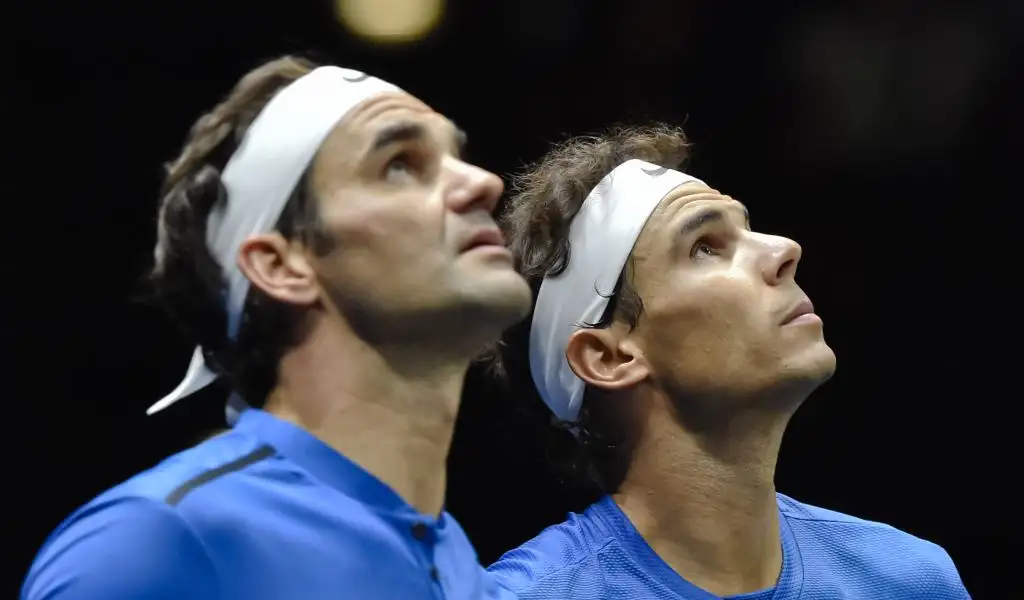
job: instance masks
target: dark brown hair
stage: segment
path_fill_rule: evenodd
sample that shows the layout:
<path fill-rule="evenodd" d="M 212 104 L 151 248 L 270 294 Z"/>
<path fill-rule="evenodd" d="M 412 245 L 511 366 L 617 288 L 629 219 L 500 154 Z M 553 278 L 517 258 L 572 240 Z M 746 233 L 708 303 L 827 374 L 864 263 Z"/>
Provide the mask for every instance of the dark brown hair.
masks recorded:
<path fill-rule="evenodd" d="M 516 261 L 517 268 L 531 285 L 535 299 L 543 277 L 563 272 L 572 256 L 568 238 L 570 226 L 590 191 L 619 164 L 632 159 L 640 159 L 668 168 L 678 168 L 689 155 L 689 143 L 681 129 L 661 124 L 641 127 L 615 127 L 600 135 L 573 138 L 556 146 L 540 160 L 514 176 L 506 209 L 499 221 Z M 541 428 L 540 435 L 548 440 L 548 454 L 567 483 L 587 490 L 614 493 L 621 483 L 628 461 L 621 447 L 625 433 L 617 430 L 615 416 L 606 413 L 595 389 L 587 388 L 577 423 L 568 423 L 555 420 L 537 393 L 530 374 L 528 351 L 531 316 L 509 330 L 484 359 L 507 385 L 511 401 L 522 407 L 528 420 Z M 631 266 L 627 263 L 600 321 L 589 325 L 600 328 L 619 320 L 635 328 L 643 312 L 642 300 L 630 284 Z"/>
<path fill-rule="evenodd" d="M 297 310 L 274 301 L 254 287 L 250 287 L 236 341 L 227 339 L 226 282 L 223 270 L 211 254 L 206 241 L 208 216 L 218 203 L 232 202 L 221 180 L 222 170 L 245 136 L 250 125 L 277 92 L 314 69 L 314 65 L 300 58 L 286 56 L 265 64 L 246 74 L 222 102 L 200 118 L 192 127 L 179 157 L 169 164 L 161 195 L 154 265 L 148 278 L 158 301 L 180 325 L 191 341 L 202 346 L 209 367 L 225 377 L 250 405 L 260 406 L 277 382 L 277 364 L 284 351 L 299 339 L 302 319 Z M 308 188 L 308 177 L 303 176 L 285 207 L 275 229 L 289 239 L 299 239 L 316 247 L 323 242 L 316 203 Z"/>

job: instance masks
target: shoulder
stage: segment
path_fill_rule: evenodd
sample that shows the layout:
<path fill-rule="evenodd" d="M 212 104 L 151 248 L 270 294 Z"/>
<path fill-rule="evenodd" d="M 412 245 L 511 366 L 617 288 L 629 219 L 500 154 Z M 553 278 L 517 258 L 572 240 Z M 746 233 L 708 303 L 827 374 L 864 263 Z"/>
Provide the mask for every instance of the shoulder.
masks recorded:
<path fill-rule="evenodd" d="M 227 432 L 170 457 L 154 467 L 137 475 L 111 491 L 122 495 L 143 497 L 160 501 L 180 509 L 201 502 L 211 490 L 221 494 L 241 484 L 249 483 L 283 467 L 284 462 L 273 448 L 241 433 Z"/>
<path fill-rule="evenodd" d="M 188 597 L 200 600 L 217 598 L 219 585 L 213 563 L 199 538 L 175 511 L 164 503 L 136 497 L 113 497 L 94 501 L 65 521 L 45 544 L 31 567 L 22 590 L 22 600 L 71 600 L 101 598 L 116 600 L 146 597 L 156 600 Z"/>
<path fill-rule="evenodd" d="M 219 587 L 215 566 L 186 502 L 191 492 L 221 475 L 241 470 L 269 455 L 269 451 L 231 434 L 210 440 L 176 455 L 105 492 L 77 510 L 58 526 L 43 545 L 29 571 L 22 590 L 22 600 L 97 598 L 195 598 L 199 600 L 217 597 Z"/>
<path fill-rule="evenodd" d="M 440 533 L 443 546 L 435 547 L 435 567 L 439 569 L 443 579 L 457 583 L 459 592 L 448 591 L 450 596 L 478 598 L 482 600 L 521 600 L 506 586 L 502 585 L 498 578 L 481 566 L 474 547 L 459 522 L 445 510 L 441 517 L 443 524 Z"/>
<path fill-rule="evenodd" d="M 780 511 L 800 543 L 813 540 L 831 545 L 848 554 L 876 555 L 877 551 L 884 550 L 888 562 L 888 555 L 899 552 L 909 560 L 939 563 L 943 565 L 953 565 L 948 555 L 940 546 L 886 524 L 868 520 L 800 502 L 779 494 Z"/>
<path fill-rule="evenodd" d="M 957 570 L 949 554 L 940 546 L 886 524 L 856 517 L 800 502 L 779 493 L 780 511 L 796 542 L 808 576 L 814 576 L 814 569 L 830 570 L 847 578 L 867 582 L 875 588 L 881 586 L 891 591 L 906 589 L 908 598 L 968 598 Z"/>
<path fill-rule="evenodd" d="M 488 568 L 502 586 L 518 594 L 520 598 L 570 598 L 569 590 L 580 590 L 579 579 L 603 580 L 597 557 L 603 544 L 593 542 L 587 534 L 587 515 L 573 513 L 565 522 L 548 527 L 535 537 L 516 548 L 507 552 Z"/>

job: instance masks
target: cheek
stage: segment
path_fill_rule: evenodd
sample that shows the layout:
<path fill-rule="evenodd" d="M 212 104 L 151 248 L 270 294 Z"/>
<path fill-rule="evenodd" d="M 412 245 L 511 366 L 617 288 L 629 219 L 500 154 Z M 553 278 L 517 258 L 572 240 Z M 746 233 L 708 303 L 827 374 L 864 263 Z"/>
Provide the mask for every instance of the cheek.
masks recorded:
<path fill-rule="evenodd" d="M 318 271 L 330 288 L 347 289 L 352 293 L 364 293 L 372 289 L 386 295 L 402 294 L 409 281 L 422 274 L 428 277 L 432 270 L 427 262 L 438 255 L 441 225 L 431 214 L 424 202 L 412 198 L 405 202 L 388 198 L 370 198 L 366 200 L 339 201 L 336 206 L 322 214 L 323 225 L 334 242 L 332 251 L 320 261 Z M 360 292 L 351 291 L 356 288 L 364 290 Z"/>
<path fill-rule="evenodd" d="M 751 370 L 757 371 L 773 363 L 775 351 L 766 327 L 763 303 L 756 288 L 745 281 L 721 277 L 688 286 L 685 293 L 681 290 L 662 290 L 660 297 L 665 300 L 645 304 L 647 311 L 640 331 L 648 360 L 656 373 L 683 384 L 703 387 L 720 385 L 724 381 L 749 375 Z"/>
<path fill-rule="evenodd" d="M 414 203 L 404 203 L 387 200 L 378 202 L 354 202 L 333 209 L 325 214 L 323 219 L 325 227 L 341 246 L 347 246 L 353 248 L 372 248 L 376 250 L 382 247 L 390 248 L 401 247 L 405 241 L 422 241 L 431 227 L 436 225 L 422 205 L 418 206 Z"/>

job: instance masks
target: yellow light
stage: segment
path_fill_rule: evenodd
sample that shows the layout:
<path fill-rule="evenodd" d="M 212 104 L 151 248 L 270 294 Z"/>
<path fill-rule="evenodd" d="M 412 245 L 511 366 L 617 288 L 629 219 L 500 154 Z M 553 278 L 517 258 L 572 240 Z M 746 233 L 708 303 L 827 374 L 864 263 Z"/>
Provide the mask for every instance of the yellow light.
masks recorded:
<path fill-rule="evenodd" d="M 445 10 L 445 0 L 335 0 L 336 12 L 341 22 L 357 36 L 377 42 L 394 43 L 410 42 L 420 39 L 430 32 L 438 23 Z"/>

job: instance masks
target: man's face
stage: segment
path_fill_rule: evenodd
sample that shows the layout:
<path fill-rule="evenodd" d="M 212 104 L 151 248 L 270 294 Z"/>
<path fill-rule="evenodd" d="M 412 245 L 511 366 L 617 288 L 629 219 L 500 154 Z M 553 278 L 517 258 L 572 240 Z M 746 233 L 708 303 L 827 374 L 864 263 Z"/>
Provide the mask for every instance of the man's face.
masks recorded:
<path fill-rule="evenodd" d="M 483 327 L 491 336 L 523 316 L 529 310 L 530 292 L 526 282 L 514 271 L 511 257 L 491 215 L 504 187 L 496 175 L 467 163 L 459 157 L 465 137 L 450 121 L 410 95 L 390 92 L 368 100 L 348 114 L 324 142 L 313 165 L 311 183 L 319 203 L 322 224 L 334 244 L 326 254 L 316 257 L 313 264 L 327 300 L 366 336 L 382 338 L 378 342 L 399 344 L 427 336 L 435 339 L 449 335 L 453 346 L 469 331 Z"/>
<path fill-rule="evenodd" d="M 822 321 L 810 311 L 809 300 L 794 280 L 802 249 L 793 240 L 751 231 L 746 209 L 738 202 L 694 181 L 680 186 L 662 201 L 639 237 L 633 253 L 633 283 L 643 303 L 643 315 L 631 336 L 653 376 L 675 397 L 705 399 L 714 403 L 774 396 L 784 399 L 807 395 L 834 373 L 835 356 L 824 340 Z"/>

